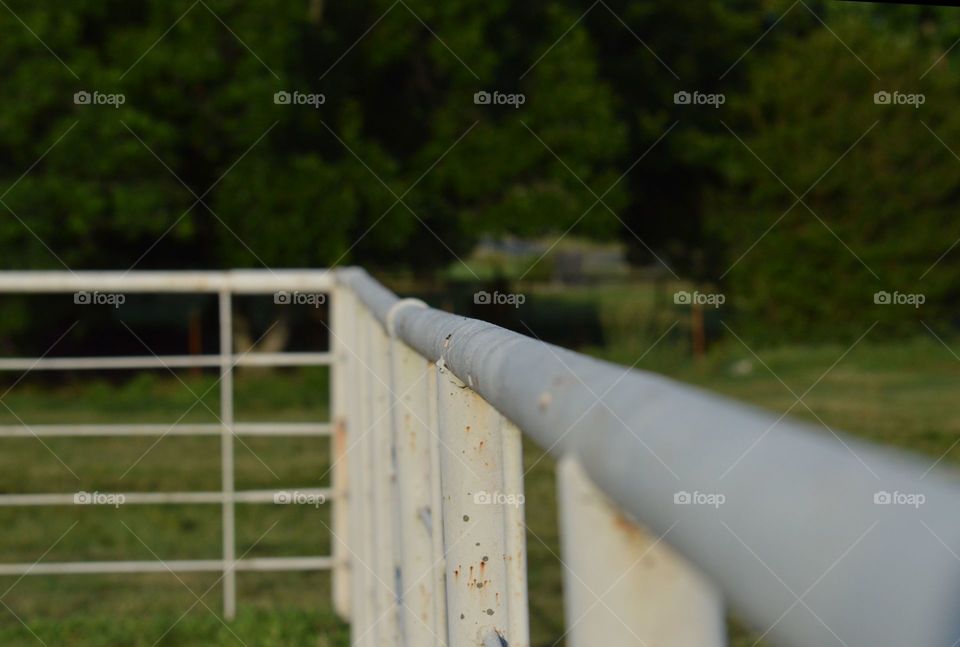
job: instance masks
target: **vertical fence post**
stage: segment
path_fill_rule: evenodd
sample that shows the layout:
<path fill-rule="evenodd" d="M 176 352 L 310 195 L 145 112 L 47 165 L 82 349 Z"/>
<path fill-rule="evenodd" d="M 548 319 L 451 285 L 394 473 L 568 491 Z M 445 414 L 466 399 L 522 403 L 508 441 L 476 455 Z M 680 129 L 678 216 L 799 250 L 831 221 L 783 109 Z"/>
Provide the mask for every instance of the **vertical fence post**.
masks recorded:
<path fill-rule="evenodd" d="M 525 518 L 524 473 L 521 431 L 512 423 L 501 416 L 501 433 L 503 448 L 504 493 L 513 497 L 514 503 L 505 507 L 505 552 L 507 556 L 508 590 L 510 609 L 509 627 L 510 647 L 529 647 L 529 628 Z"/>
<path fill-rule="evenodd" d="M 502 417 L 495 409 L 448 371 L 443 371 L 438 378 L 441 480 L 442 484 L 443 537 L 446 554 L 446 585 L 449 643 L 458 647 L 470 645 L 525 644 L 527 636 L 511 636 L 511 627 L 524 625 L 511 619 L 511 615 L 527 612 L 513 605 L 510 595 L 511 556 L 508 552 L 507 506 L 520 504 L 520 492 L 508 492 L 503 450 Z"/>
<path fill-rule="evenodd" d="M 349 520 L 349 479 L 347 451 L 349 434 L 348 425 L 357 423 L 348 416 L 348 399 L 351 395 L 348 382 L 350 356 L 348 348 L 353 345 L 354 330 L 347 302 L 346 289 L 341 287 L 331 291 L 329 310 L 331 323 L 328 344 L 334 360 L 330 371 L 333 432 L 331 440 L 331 452 L 332 470 L 331 481 L 333 497 L 332 504 L 332 521 L 333 533 L 332 550 L 334 562 L 332 577 L 332 592 L 335 611 L 343 618 L 349 618 L 351 613 L 350 561 L 347 548 L 353 540 Z"/>
<path fill-rule="evenodd" d="M 564 598 L 568 644 L 572 647 L 647 645 L 669 645 L 673 647 L 725 647 L 726 639 L 722 601 L 712 585 L 663 541 L 626 518 L 589 479 L 575 458 L 565 457 L 558 464 L 558 496 L 560 507 L 560 533 L 564 565 Z"/>
<path fill-rule="evenodd" d="M 371 511 L 369 466 L 367 460 L 367 435 L 369 431 L 369 381 L 365 365 L 369 356 L 369 336 L 366 329 L 370 325 L 368 313 L 351 292 L 345 290 L 341 296 L 348 300 L 350 319 L 349 339 L 351 360 L 347 367 L 349 390 L 350 416 L 347 453 L 349 484 L 349 506 L 351 537 L 350 549 L 351 561 L 351 623 L 352 645 L 358 646 L 375 644 L 374 636 L 370 635 L 372 604 L 372 576 L 369 569 L 370 555 L 373 539 L 370 531 Z"/>
<path fill-rule="evenodd" d="M 371 547 L 374 611 L 372 620 L 376 634 L 378 647 L 385 647 L 398 644 L 397 579 L 394 551 L 394 513 L 393 506 L 395 478 L 392 418 L 390 409 L 393 389 L 391 384 L 388 336 L 368 312 L 367 333 L 369 337 L 368 379 L 370 391 L 368 396 L 370 425 L 367 435 L 369 470 L 366 475 L 370 483 Z"/>
<path fill-rule="evenodd" d="M 433 601 L 436 594 L 433 578 L 432 526 L 434 522 L 431 492 L 431 440 L 429 401 L 430 397 L 428 374 L 433 366 L 403 343 L 391 337 L 392 371 L 397 400 L 393 409 L 397 471 L 397 521 L 400 575 L 399 583 L 401 634 L 405 645 L 434 645 L 438 643 Z"/>
<path fill-rule="evenodd" d="M 227 288 L 219 291 L 220 355 L 220 416 L 222 425 L 221 434 L 221 487 L 223 495 L 222 514 L 223 603 L 223 612 L 226 619 L 233 619 L 236 614 L 236 576 L 234 568 L 235 556 L 234 450 L 233 443 L 234 408 L 233 377 L 232 304 L 231 293 Z"/>
<path fill-rule="evenodd" d="M 447 647 L 448 626 L 446 595 L 446 557 L 443 538 L 443 506 L 440 461 L 439 412 L 438 388 L 440 369 L 435 363 L 426 360 L 428 395 L 428 407 L 430 478 L 430 528 L 432 553 L 431 574 L 433 597 L 433 632 L 437 647 Z"/>

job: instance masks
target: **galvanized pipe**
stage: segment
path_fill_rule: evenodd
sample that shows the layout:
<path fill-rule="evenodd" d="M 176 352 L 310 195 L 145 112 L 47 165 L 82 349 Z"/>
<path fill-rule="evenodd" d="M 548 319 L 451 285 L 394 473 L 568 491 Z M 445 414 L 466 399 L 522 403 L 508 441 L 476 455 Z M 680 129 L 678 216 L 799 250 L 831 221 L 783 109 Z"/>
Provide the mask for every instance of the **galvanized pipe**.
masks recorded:
<path fill-rule="evenodd" d="M 396 335 L 426 358 L 441 364 L 555 456 L 574 455 L 592 481 L 621 508 L 659 534 L 671 529 L 669 542 L 713 579 L 739 614 L 782 645 L 802 647 L 842 642 L 848 646 L 911 645 L 950 647 L 960 638 L 960 559 L 960 517 L 955 513 L 960 487 L 955 476 L 936 470 L 928 474 L 929 462 L 774 414 L 660 376 L 603 362 L 481 322 L 426 308 L 402 307 L 392 313 Z M 339 270 L 338 281 L 351 288 L 382 324 L 398 299 L 360 269 Z M 886 493 L 923 493 L 923 508 L 874 504 Z M 722 494 L 725 502 L 718 507 L 677 503 L 684 493 L 707 496 Z"/>

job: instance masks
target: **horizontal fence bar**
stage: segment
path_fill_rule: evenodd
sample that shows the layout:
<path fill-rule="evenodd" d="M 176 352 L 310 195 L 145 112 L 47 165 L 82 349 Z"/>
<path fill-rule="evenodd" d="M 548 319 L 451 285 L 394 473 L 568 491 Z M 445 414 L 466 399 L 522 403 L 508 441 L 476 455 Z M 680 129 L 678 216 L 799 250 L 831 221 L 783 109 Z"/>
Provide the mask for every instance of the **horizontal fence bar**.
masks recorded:
<path fill-rule="evenodd" d="M 330 488 L 286 488 L 274 490 L 258 490 L 238 491 L 231 494 L 215 491 L 191 492 L 94 492 L 35 494 L 0 494 L 0 507 L 52 506 L 79 505 L 94 507 L 110 507 L 114 505 L 138 504 L 142 505 L 165 504 L 201 504 L 224 503 L 232 500 L 237 503 L 269 503 L 297 505 L 306 504 L 323 496 L 324 502 L 332 499 L 333 493 Z M 101 497 L 98 501 L 108 501 L 99 503 L 95 496 Z"/>
<path fill-rule="evenodd" d="M 329 365 L 333 363 L 333 354 L 326 352 L 308 352 L 296 353 L 292 352 L 278 353 L 254 352 L 236 356 L 234 362 L 235 366 L 314 366 Z"/>
<path fill-rule="evenodd" d="M 222 572 L 225 567 L 224 560 L 172 560 L 168 561 L 125 561 L 26 563 L 0 564 L 0 576 L 99 574 L 194 572 Z M 235 571 L 319 571 L 332 569 L 335 563 L 331 557 L 273 557 L 271 558 L 254 558 L 237 560 L 232 566 Z M 225 568 L 232 568 L 229 563 Z"/>
<path fill-rule="evenodd" d="M 219 436 L 222 432 L 222 425 L 218 423 L 198 424 L 188 423 L 168 424 L 158 423 L 154 424 L 50 424 L 24 425 L 0 425 L 0 438 L 41 437 L 108 437 L 161 436 Z M 234 435 L 250 437 L 261 436 L 294 436 L 321 437 L 331 435 L 332 427 L 330 423 L 235 423 L 232 428 Z"/>
<path fill-rule="evenodd" d="M 144 369 L 155 368 L 219 367 L 222 361 L 220 355 L 170 355 L 166 356 L 58 357 L 28 358 L 0 358 L 0 371 L 75 370 Z M 332 354 L 324 352 L 282 353 L 260 353 L 252 352 L 244 354 L 233 354 L 231 361 L 234 366 L 313 366 L 328 365 L 332 363 Z"/>
<path fill-rule="evenodd" d="M 396 336 L 426 358 L 449 370 L 555 457 L 576 456 L 587 477 L 626 514 L 645 524 L 708 575 L 743 618 L 782 645 L 821 645 L 838 641 L 850 645 L 921 645 L 949 647 L 960 637 L 960 562 L 954 554 L 960 545 L 960 515 L 956 514 L 960 480 L 943 468 L 931 469 L 931 461 L 836 433 L 831 429 L 782 416 L 650 372 L 629 369 L 535 340 L 488 323 L 404 303 L 359 268 L 338 270 L 338 280 L 355 293 L 383 327 L 389 323 Z M 923 510 L 903 505 L 887 505 L 893 494 L 923 493 Z M 689 505 L 703 500 L 718 501 L 722 495 L 722 506 Z"/>
<path fill-rule="evenodd" d="M 335 283 L 331 270 L 314 270 L 243 270 L 221 271 L 138 271 L 134 272 L 94 271 L 67 272 L 61 271 L 7 271 L 0 273 L 0 293 L 66 293 L 78 291 L 94 291 L 124 293 L 217 293 L 224 290 L 240 294 L 266 294 L 278 291 L 329 292 Z"/>

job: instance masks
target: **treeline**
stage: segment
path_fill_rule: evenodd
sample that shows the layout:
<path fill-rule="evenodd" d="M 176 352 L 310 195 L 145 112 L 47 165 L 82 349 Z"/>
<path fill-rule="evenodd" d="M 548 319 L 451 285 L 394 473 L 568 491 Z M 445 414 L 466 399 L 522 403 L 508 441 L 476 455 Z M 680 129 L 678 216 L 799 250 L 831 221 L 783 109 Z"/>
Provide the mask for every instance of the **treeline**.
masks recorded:
<path fill-rule="evenodd" d="M 0 12 L 0 90 L 1 247 L 6 268 L 110 268 L 310 266 L 353 263 L 430 273 L 467 255 L 482 234 L 575 235 L 626 241 L 632 260 L 725 292 L 730 313 L 769 335 L 847 338 L 875 319 L 892 332 L 915 321 L 950 322 L 960 286 L 960 224 L 955 215 L 960 183 L 960 119 L 957 115 L 960 9 L 883 6 L 857 3 L 748 0 L 728 2 L 489 0 L 327 2 L 323 0 L 168 2 L 8 0 L 10 11 Z M 881 293 L 925 296 L 922 308 L 873 303 Z M 474 95 L 482 92 L 523 98 L 489 102 Z"/>

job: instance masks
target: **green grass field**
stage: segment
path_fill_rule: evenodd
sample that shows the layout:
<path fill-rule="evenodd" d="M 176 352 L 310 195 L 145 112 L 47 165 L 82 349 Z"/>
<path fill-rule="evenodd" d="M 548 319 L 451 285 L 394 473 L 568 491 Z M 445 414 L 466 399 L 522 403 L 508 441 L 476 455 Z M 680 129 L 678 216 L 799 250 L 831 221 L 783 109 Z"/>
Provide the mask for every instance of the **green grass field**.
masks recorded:
<path fill-rule="evenodd" d="M 320 573 L 238 574 L 239 617 L 227 627 L 217 619 L 222 601 L 216 575 L 42 576 L 0 579 L 0 645 L 75 645 L 81 647 L 132 645 L 299 645 L 319 647 L 348 645 L 348 629 L 330 610 L 329 575 Z M 929 333 L 904 342 L 873 342 L 868 336 L 842 359 L 804 399 L 826 424 L 866 438 L 907 448 L 954 465 L 960 460 L 960 413 L 952 406 L 960 385 L 960 361 Z M 0 562 L 34 561 L 46 552 L 43 561 L 81 560 L 216 558 L 221 554 L 219 506 L 130 506 L 98 507 L 0 508 Z M 155 439 L 45 439 L 46 446 L 34 438 L 0 440 L 0 492 L 38 492 L 188 490 L 219 488 L 219 439 L 168 437 L 148 452 Z M 114 383 L 87 379 L 51 387 L 32 374 L 1 399 L 10 409 L 0 407 L 0 423 L 109 422 L 172 422 L 187 411 L 184 421 L 214 422 L 218 404 L 216 388 L 194 402 L 214 384 L 215 376 L 180 374 L 186 386 L 163 372 Z M 526 447 L 530 608 L 533 645 L 552 646 L 563 633 L 560 561 L 552 461 L 529 442 Z M 700 361 L 691 361 L 680 333 L 669 336 L 637 365 L 782 413 L 795 401 L 789 391 L 738 340 L 729 337 Z M 257 556 L 328 554 L 330 547 L 328 509 L 300 506 L 238 505 L 239 552 Z M 326 439 L 246 439 L 236 445 L 238 490 L 325 486 L 329 458 Z M 319 370 L 271 373 L 239 371 L 237 379 L 237 420 L 327 420 L 327 371 Z M 670 324 L 670 315 L 652 317 L 650 298 L 624 302 L 622 290 L 593 290 L 608 337 L 606 344 L 586 351 L 631 365 Z M 804 392 L 847 351 L 848 344 L 753 348 L 771 370 L 797 393 Z M 750 632 L 734 627 L 731 645 L 746 647 L 756 641 Z M 815 421 L 809 411 L 798 405 L 793 415 Z M 567 298 L 588 300 L 589 296 L 571 290 Z"/>

